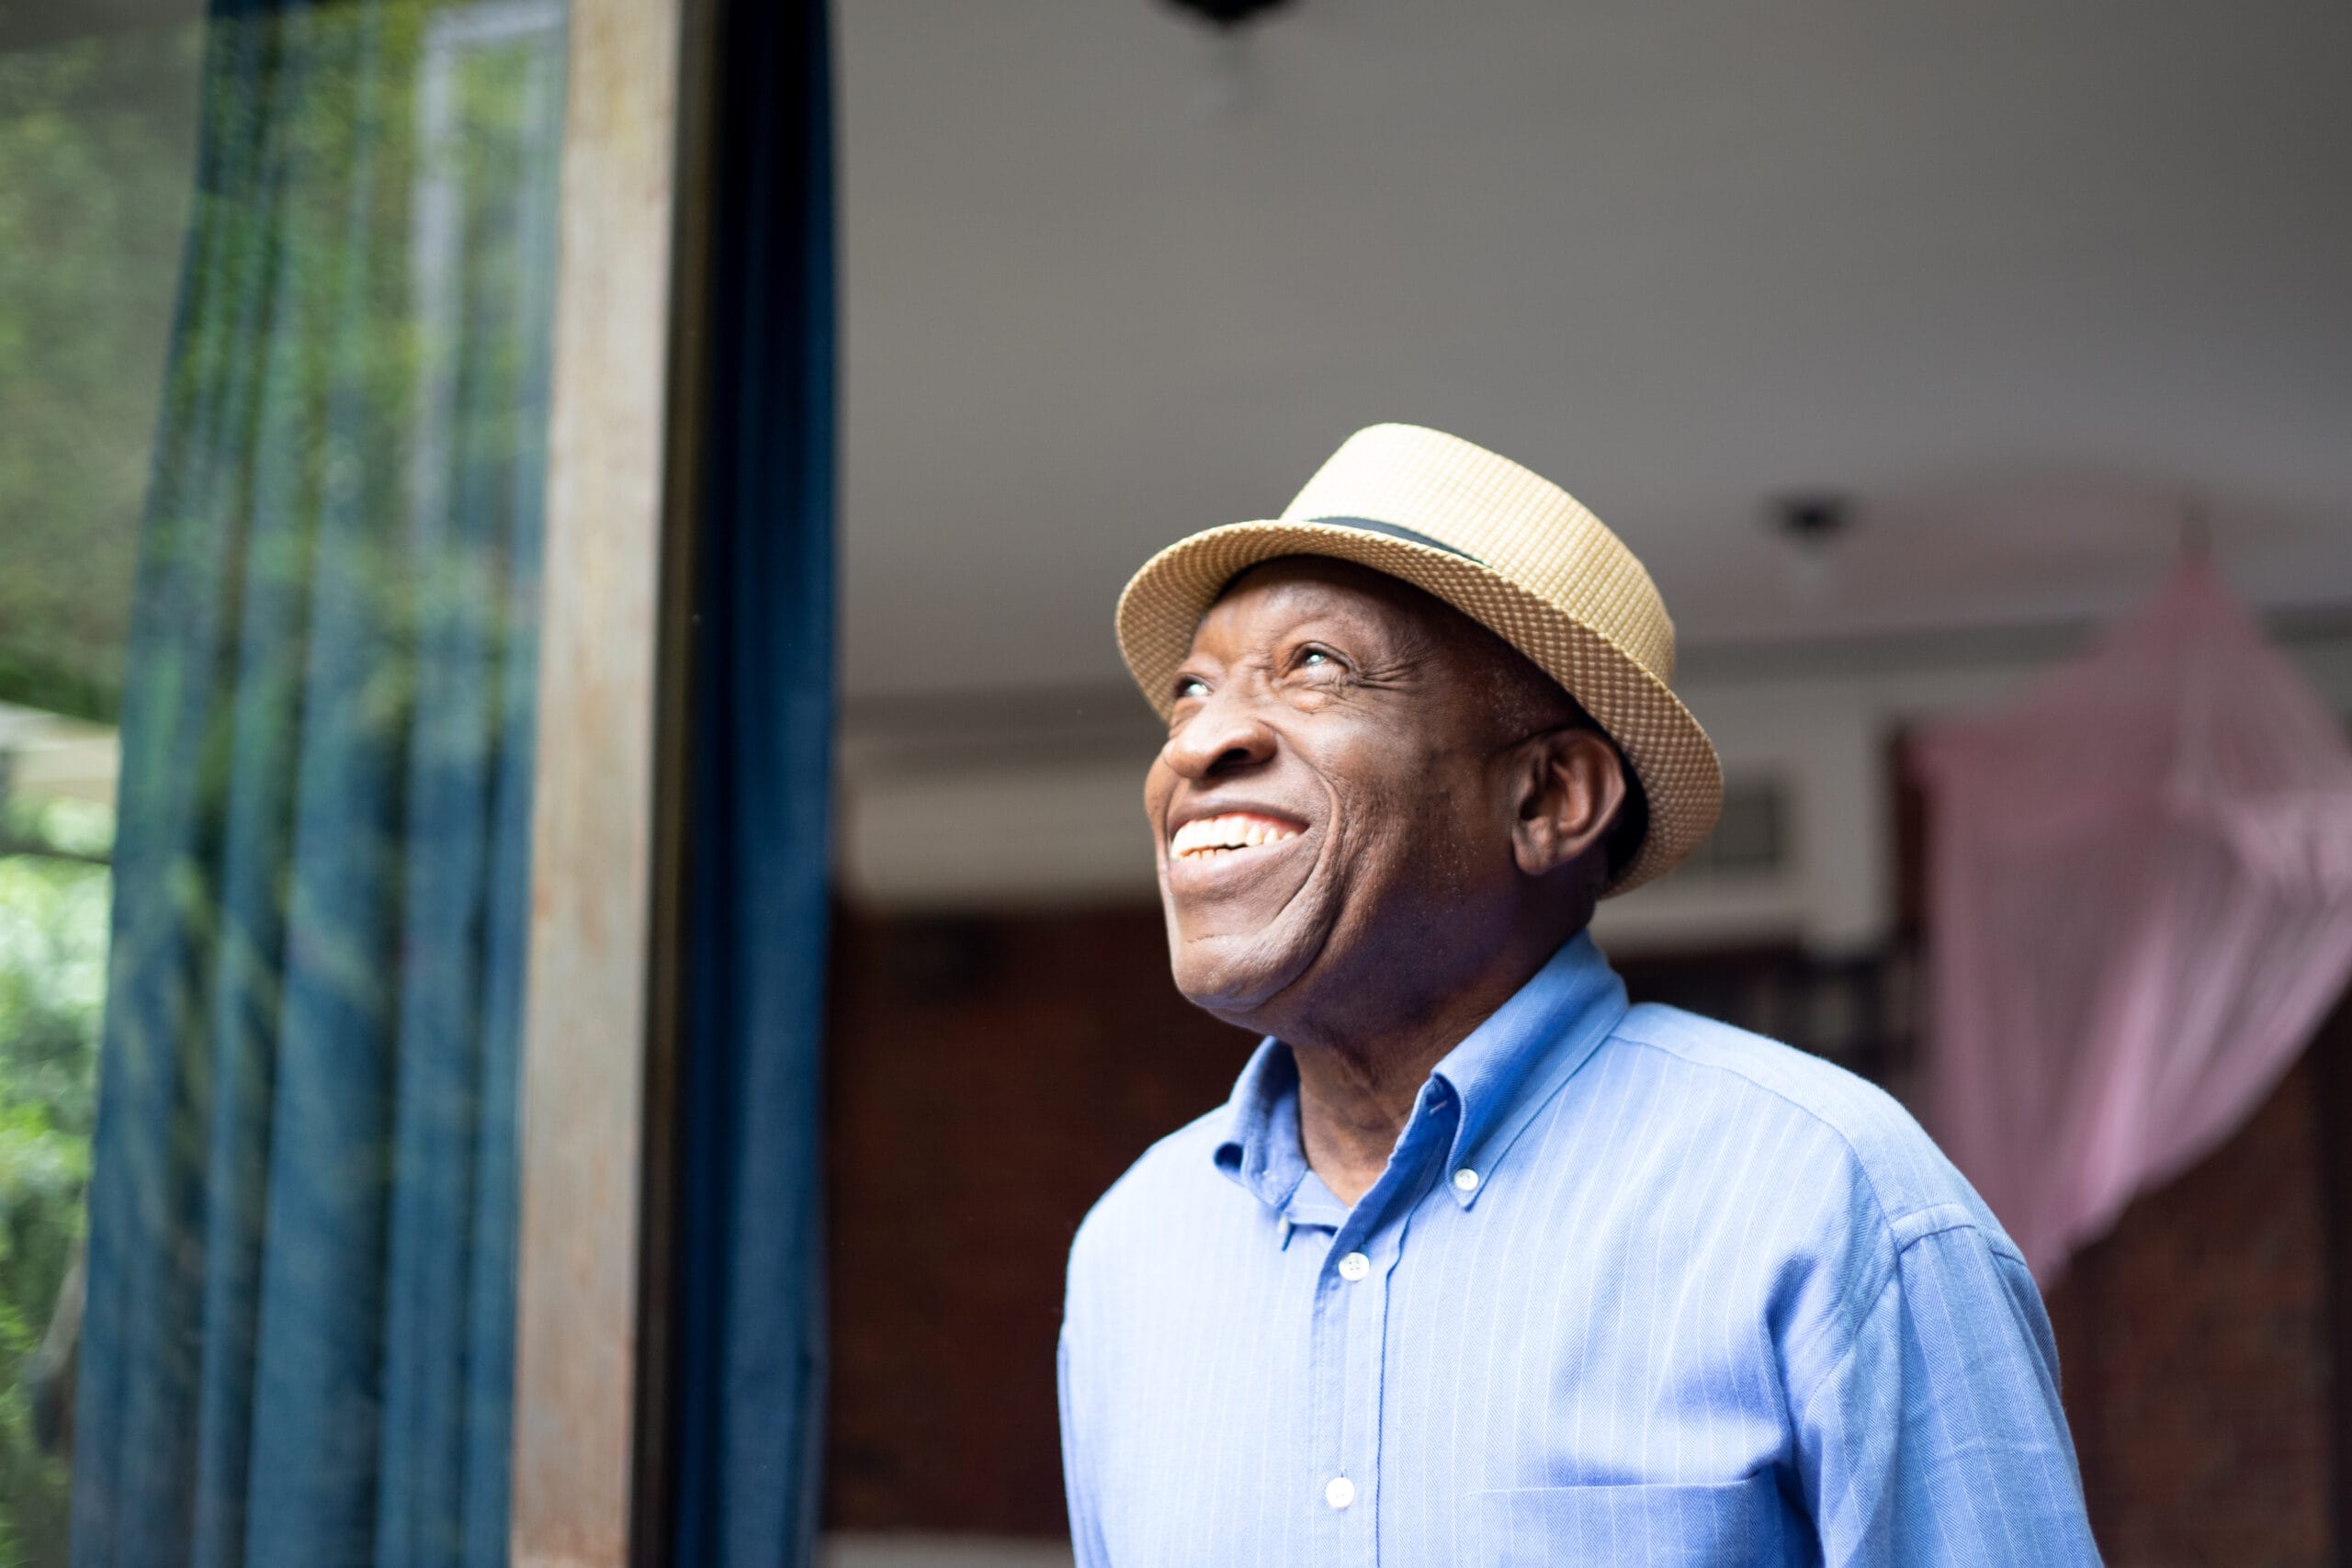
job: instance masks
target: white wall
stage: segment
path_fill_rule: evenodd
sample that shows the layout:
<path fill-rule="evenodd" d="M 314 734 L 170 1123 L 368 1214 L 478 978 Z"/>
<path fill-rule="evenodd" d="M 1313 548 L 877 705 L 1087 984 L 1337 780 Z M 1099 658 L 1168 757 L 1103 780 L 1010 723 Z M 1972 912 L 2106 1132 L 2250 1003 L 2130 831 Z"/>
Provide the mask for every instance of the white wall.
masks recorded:
<path fill-rule="evenodd" d="M 1786 791 L 1792 853 L 1787 874 L 1762 881 L 1705 883 L 1670 878 L 1602 908 L 1595 931 L 1614 951 L 1793 939 L 1826 953 L 1866 948 L 1883 936 L 1894 915 L 1889 746 L 1900 732 L 1935 716 L 1996 705 L 2081 639 L 2079 635 L 2021 634 L 1933 650 L 1916 644 L 1705 657 L 1678 688 L 1716 742 L 1729 776 L 1775 777 Z M 1133 694 L 1092 694 L 998 703 L 978 717 L 948 708 L 850 716 L 843 731 L 841 870 L 846 896 L 872 908 L 904 909 L 1077 904 L 1155 898 L 1151 849 L 1140 813 L 1140 780 L 1158 739 L 1148 712 Z M 2337 709 L 2352 714 L 2352 631 L 2340 626 L 2285 636 L 2286 649 Z"/>

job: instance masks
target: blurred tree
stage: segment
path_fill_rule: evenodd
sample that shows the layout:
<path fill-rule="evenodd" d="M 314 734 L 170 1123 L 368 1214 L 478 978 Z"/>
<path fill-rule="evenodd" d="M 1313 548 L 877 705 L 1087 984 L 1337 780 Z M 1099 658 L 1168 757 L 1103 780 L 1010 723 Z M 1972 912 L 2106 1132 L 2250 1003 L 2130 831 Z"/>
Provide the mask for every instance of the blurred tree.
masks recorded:
<path fill-rule="evenodd" d="M 104 989 L 110 877 L 101 859 L 111 825 L 104 810 L 61 801 L 38 809 L 0 801 L 0 818 L 11 843 L 51 843 L 78 858 L 28 853 L 0 855 L 0 1563 L 46 1565 L 66 1562 L 68 1504 L 64 1462 L 38 1441 L 26 1371 L 58 1301 L 60 1284 L 83 1230 L 83 1198 L 88 1179 L 96 1045 Z"/>

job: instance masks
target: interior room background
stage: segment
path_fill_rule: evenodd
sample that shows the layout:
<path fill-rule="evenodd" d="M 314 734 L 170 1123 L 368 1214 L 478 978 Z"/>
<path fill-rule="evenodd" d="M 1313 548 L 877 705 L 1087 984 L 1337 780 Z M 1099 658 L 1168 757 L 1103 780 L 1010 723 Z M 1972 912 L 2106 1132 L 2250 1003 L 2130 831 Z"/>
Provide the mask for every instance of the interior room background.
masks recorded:
<path fill-rule="evenodd" d="M 1221 1101 L 1250 1045 L 1170 988 L 1138 795 L 1157 732 L 1116 661 L 1109 606 L 1132 567 L 1184 531 L 1274 511 L 1348 430 L 1392 417 L 1453 428 L 1561 479 L 1647 561 L 1678 620 L 1686 697 L 1724 754 L 1724 823 L 1688 868 L 1603 913 L 1598 932 L 1633 987 L 1820 1051 L 1928 1111 L 1936 816 L 1913 741 L 2015 700 L 2203 558 L 2334 714 L 2352 717 L 2352 112 L 2337 81 L 2352 23 L 2333 6 L 1977 8 L 1894 16 L 1844 1 L 1761 12 L 1295 0 L 1224 27 L 1160 0 L 977 7 L 865 0 L 793 9 L 580 0 L 345 0 L 286 6 L 109 0 L 0 7 L 0 1558 L 33 1564 L 268 1560 L 269 1541 L 338 1543 L 315 1561 L 517 1562 L 526 1507 L 595 1512 L 601 1562 L 772 1562 L 808 1525 L 844 1566 L 1065 1563 L 1052 1377 L 1063 1253 L 1086 1206 L 1149 1141 Z M 2048 1292 L 2094 1525 L 2117 1564 L 2352 1562 L 2352 1013 L 2335 1010 L 2221 1143 L 2070 1256 Z M 118 1435 L 77 1433 L 72 1373 L 104 1054 L 186 1032 L 200 996 L 207 1071 L 274 1062 L 262 1100 L 208 1099 L 200 1151 L 141 1192 L 221 1194 L 254 1269 L 181 1279 L 201 1357 L 114 1359 Z M 636 1220 L 585 1203 L 546 1223 L 628 1242 L 599 1282 L 617 1316 L 545 1329 L 643 1378 L 597 1386 L 609 1508 L 506 1468 L 532 1447 L 530 1254 L 518 1238 L 530 1104 L 571 1107 Z M 73 1552 L 76 1442 L 143 1451 L 136 1391 L 186 1373 L 187 1452 L 146 1478 L 173 1506 Z M 548 875 L 644 914 L 617 990 L 531 991 L 593 972 L 529 889 Z M 526 1049 L 531 997 L 540 1016 L 662 1018 L 641 1079 Z M 592 755 L 620 755 L 616 838 L 532 855 Z M 619 496 L 639 505 L 641 598 L 597 601 L 577 553 Z M 164 1147 L 185 1096 L 134 1077 L 116 1120 L 124 1150 Z M 220 619 L 208 675 L 162 692 L 131 672 L 197 654 L 201 604 Z M 345 1209 L 308 1200 L 339 1132 L 368 1157 Z M 583 236 L 600 237 L 602 317 L 566 316 Z M 299 1511 L 261 1495 L 277 1464 L 341 1477 Z M 577 1101 L 533 1100 L 532 1061 L 581 1064 Z M 359 957 L 300 939 L 394 910 Z M 239 918 L 204 926 L 165 894 L 189 878 Z"/>

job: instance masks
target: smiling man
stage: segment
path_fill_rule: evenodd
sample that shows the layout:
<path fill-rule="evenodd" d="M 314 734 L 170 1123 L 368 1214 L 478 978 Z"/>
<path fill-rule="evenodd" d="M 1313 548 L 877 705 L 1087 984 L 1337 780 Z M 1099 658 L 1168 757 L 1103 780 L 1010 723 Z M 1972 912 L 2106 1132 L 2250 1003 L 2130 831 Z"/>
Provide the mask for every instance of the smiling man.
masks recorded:
<path fill-rule="evenodd" d="M 1832 1066 L 1713 1021 L 1628 999 L 1585 929 L 1596 903 L 1670 868 L 1712 826 L 1721 790 L 1712 745 L 1669 689 L 1673 631 L 1645 571 L 1589 511 L 1529 470 L 1442 433 L 1391 424 L 1352 437 L 1278 520 L 1208 529 L 1148 562 L 1119 604 L 1122 650 L 1170 733 L 1145 785 L 1177 986 L 1201 1008 L 1266 1035 L 1226 1106 L 1156 1145 L 1095 1207 L 1074 1244 L 1060 1359 L 1065 1460 L 1078 1561 L 1101 1565 L 2018 1564 L 2095 1563 L 2042 1305 L 2020 1257 L 1973 1192 L 1893 1100 Z"/>

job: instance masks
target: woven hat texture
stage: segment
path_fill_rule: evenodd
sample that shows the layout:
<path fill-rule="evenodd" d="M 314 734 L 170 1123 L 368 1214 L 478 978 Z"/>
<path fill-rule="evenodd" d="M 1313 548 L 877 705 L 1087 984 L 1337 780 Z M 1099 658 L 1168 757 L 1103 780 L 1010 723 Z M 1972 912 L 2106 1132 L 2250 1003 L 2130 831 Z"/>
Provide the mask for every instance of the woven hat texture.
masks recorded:
<path fill-rule="evenodd" d="M 1200 619 L 1235 576 L 1256 563 L 1303 553 L 1354 561 L 1421 588 L 1492 630 L 1566 688 L 1616 742 L 1644 785 L 1650 814 L 1644 845 L 1606 891 L 1622 894 L 1669 870 L 1707 835 L 1721 807 L 1720 763 L 1707 735 L 1671 691 L 1675 635 L 1661 598 L 1642 564 L 1598 518 L 1559 487 L 1509 459 L 1442 432 L 1398 423 L 1361 430 L 1340 447 L 1277 519 L 1227 525 L 1190 536 L 1155 555 L 1129 581 L 1117 605 L 1116 632 L 1129 670 L 1163 719 L 1174 706 L 1173 680 Z"/>

